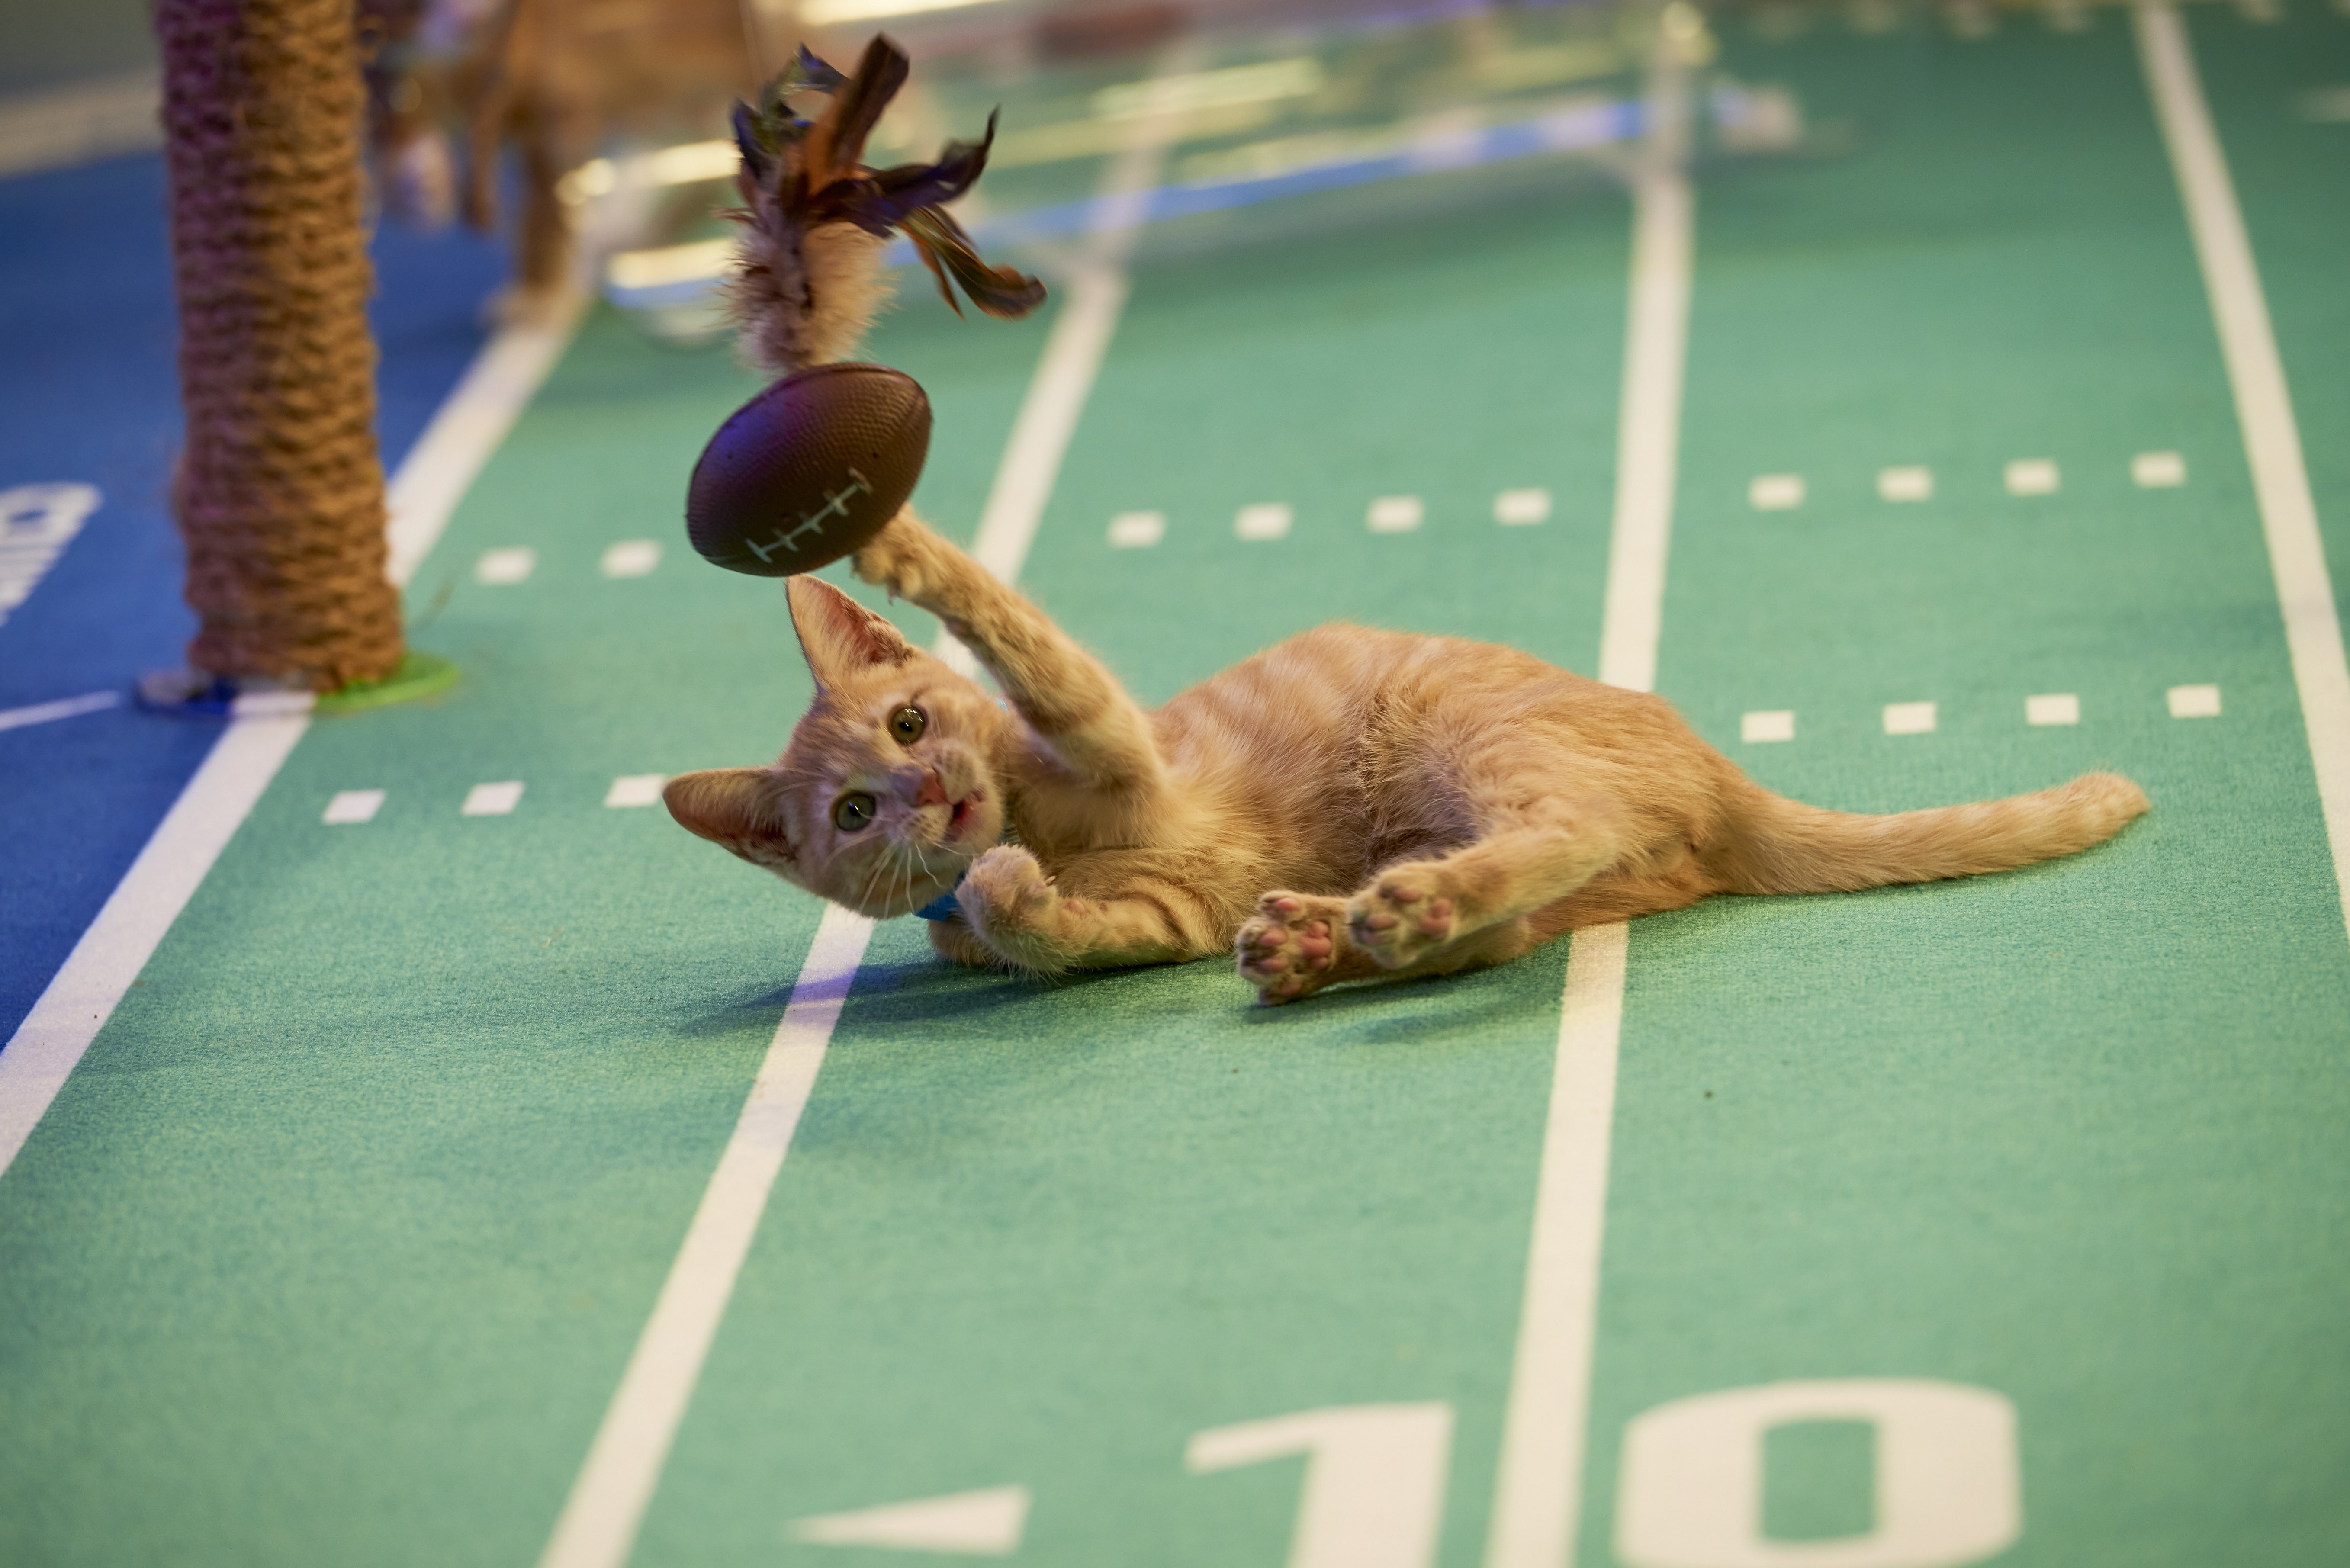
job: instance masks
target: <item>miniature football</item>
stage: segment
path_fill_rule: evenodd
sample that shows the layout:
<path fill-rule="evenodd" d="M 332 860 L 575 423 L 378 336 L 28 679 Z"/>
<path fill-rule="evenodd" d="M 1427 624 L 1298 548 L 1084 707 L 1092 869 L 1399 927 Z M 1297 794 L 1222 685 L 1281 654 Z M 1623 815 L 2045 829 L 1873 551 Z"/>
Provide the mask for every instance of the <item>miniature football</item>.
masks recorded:
<path fill-rule="evenodd" d="M 926 456 L 932 415 L 921 386 L 899 370 L 869 363 L 830 363 L 800 370 L 764 389 L 729 418 L 707 444 L 691 475 L 686 505 L 687 531 L 696 551 L 716 565 L 752 575 L 779 576 L 813 571 L 858 549 L 893 518 L 913 491 Z"/>

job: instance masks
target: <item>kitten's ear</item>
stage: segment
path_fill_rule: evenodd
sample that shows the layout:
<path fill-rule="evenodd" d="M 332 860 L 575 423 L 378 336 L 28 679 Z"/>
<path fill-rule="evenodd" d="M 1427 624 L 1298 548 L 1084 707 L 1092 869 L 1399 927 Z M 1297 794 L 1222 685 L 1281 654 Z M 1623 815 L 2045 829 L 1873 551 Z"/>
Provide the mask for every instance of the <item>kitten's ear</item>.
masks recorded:
<path fill-rule="evenodd" d="M 762 859 L 778 855 L 785 860 L 796 860 L 795 853 L 769 807 L 766 769 L 732 768 L 700 771 L 676 776 L 664 786 L 663 800 L 674 819 L 690 831 L 748 858 Z M 753 846 L 763 852 L 755 857 L 748 852 Z"/>
<path fill-rule="evenodd" d="M 791 618 L 807 662 L 819 686 L 836 684 L 840 679 L 878 664 L 897 665 L 910 659 L 914 651 L 893 625 L 827 583 L 812 576 L 794 575 L 785 580 Z"/>

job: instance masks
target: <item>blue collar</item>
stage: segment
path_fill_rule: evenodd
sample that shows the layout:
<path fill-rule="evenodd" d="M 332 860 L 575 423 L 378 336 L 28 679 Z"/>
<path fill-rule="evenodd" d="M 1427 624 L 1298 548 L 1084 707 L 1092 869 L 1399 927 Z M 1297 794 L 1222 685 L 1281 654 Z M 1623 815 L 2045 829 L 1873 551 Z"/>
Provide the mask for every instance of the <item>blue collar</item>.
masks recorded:
<path fill-rule="evenodd" d="M 957 882 L 945 892 L 915 912 L 919 918 L 934 922 L 944 921 L 957 917 L 961 913 L 956 895 L 964 878 L 960 875 Z"/>

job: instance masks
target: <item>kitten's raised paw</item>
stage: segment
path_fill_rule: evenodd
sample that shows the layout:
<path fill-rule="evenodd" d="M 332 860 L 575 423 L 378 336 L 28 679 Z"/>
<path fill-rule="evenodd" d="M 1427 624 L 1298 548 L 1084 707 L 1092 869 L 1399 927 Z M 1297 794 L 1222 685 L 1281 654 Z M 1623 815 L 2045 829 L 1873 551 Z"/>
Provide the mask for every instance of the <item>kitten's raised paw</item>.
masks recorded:
<path fill-rule="evenodd" d="M 853 556 L 852 571 L 863 581 L 884 587 L 899 597 L 917 601 L 932 585 L 932 573 L 925 570 L 930 538 L 927 530 L 908 513 L 901 513 Z"/>
<path fill-rule="evenodd" d="M 1278 890 L 1263 896 L 1256 916 L 1243 925 L 1236 937 L 1235 949 L 1241 978 L 1258 988 L 1260 1000 L 1269 1005 L 1295 1001 L 1343 976 L 1346 905 L 1335 899 Z"/>
<path fill-rule="evenodd" d="M 1404 867 L 1384 873 L 1368 888 L 1354 896 L 1347 904 L 1347 931 L 1353 943 L 1383 969 L 1401 969 L 1452 940 L 1459 928 L 1453 898 L 1437 890 L 1437 879 L 1426 867 Z"/>

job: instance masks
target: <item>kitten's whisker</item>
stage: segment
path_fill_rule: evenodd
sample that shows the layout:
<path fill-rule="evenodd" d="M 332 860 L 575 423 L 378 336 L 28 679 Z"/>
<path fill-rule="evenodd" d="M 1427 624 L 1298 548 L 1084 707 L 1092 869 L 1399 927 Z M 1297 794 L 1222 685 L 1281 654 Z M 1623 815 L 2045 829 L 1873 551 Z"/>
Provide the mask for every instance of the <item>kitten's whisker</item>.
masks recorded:
<path fill-rule="evenodd" d="M 914 899 L 913 893 L 914 880 L 917 874 L 913 859 L 907 857 L 904 860 L 905 886 L 905 893 L 910 908 L 919 908 L 920 904 Z"/>
<path fill-rule="evenodd" d="M 883 870 L 887 868 L 889 863 L 889 857 L 885 854 L 868 875 L 867 881 L 860 891 L 858 904 L 863 908 L 872 908 L 871 898 L 875 884 Z"/>
<path fill-rule="evenodd" d="M 905 855 L 905 843 L 894 839 L 889 846 L 889 858 L 884 859 L 884 867 L 889 872 L 889 882 L 881 890 L 881 909 L 898 902 L 898 881 L 904 878 L 908 892 L 914 891 L 914 886 Z"/>

